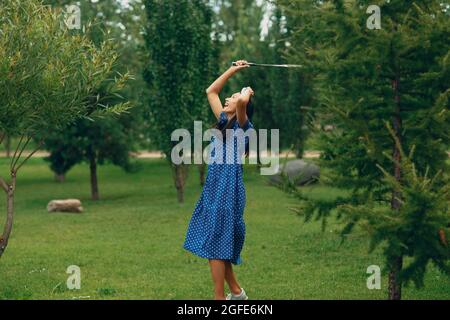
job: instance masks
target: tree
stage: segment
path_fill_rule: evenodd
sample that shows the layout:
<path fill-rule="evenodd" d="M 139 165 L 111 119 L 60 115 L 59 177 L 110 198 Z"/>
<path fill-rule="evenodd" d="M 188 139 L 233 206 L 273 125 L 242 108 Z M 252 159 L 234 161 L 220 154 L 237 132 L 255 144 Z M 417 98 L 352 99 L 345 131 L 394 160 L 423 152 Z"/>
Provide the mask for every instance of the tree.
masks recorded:
<path fill-rule="evenodd" d="M 58 180 L 62 181 L 66 172 L 74 165 L 83 161 L 88 161 L 90 169 L 91 195 L 93 200 L 99 200 L 99 193 L 97 173 L 97 165 L 109 161 L 123 168 L 128 171 L 132 169 L 129 159 L 129 151 L 135 151 L 136 146 L 139 142 L 140 134 L 145 126 L 142 117 L 142 104 L 139 98 L 143 88 L 143 82 L 139 77 L 138 81 L 133 81 L 133 85 L 124 87 L 118 100 L 123 99 L 132 100 L 133 112 L 123 115 L 118 119 L 113 118 L 99 119 L 94 122 L 82 119 L 62 130 L 54 130 L 45 141 L 46 148 L 51 154 L 47 159 Z M 114 68 L 115 71 L 124 73 L 131 69 L 137 72 L 142 64 L 137 49 L 141 41 L 140 35 L 136 32 L 135 21 L 139 21 L 142 15 L 136 2 L 132 2 L 126 9 L 117 0 L 108 0 L 97 3 L 83 2 L 80 8 L 82 20 L 82 24 L 88 24 L 91 19 L 94 26 L 89 30 L 88 37 L 97 44 L 102 43 L 107 36 L 116 43 L 116 49 L 120 56 Z M 65 0 L 48 0 L 45 2 L 61 9 L 72 2 Z M 105 95 L 104 88 L 98 88 L 98 96 Z"/>
<path fill-rule="evenodd" d="M 50 156 L 45 159 L 50 163 L 50 168 L 55 172 L 56 176 L 60 181 L 64 176 L 75 164 L 85 161 L 89 164 L 90 172 L 91 196 L 92 200 L 100 200 L 97 171 L 98 164 L 102 164 L 108 162 L 121 167 L 127 171 L 131 171 L 135 168 L 129 160 L 129 153 L 134 150 L 134 137 L 128 130 L 129 124 L 122 124 L 122 119 L 117 119 L 109 117 L 94 121 L 84 119 L 80 119 L 73 124 L 61 130 L 54 131 L 44 140 L 46 148 L 50 152 Z"/>
<path fill-rule="evenodd" d="M 0 184 L 7 197 L 6 205 L 7 213 L 6 221 L 0 241 L 0 257 L 5 252 L 12 229 L 14 213 L 14 196 L 18 171 L 25 163 L 42 145 L 42 139 L 35 149 L 26 156 L 22 157 L 23 152 L 33 137 L 40 136 L 54 128 L 60 128 L 82 117 L 92 118 L 113 112 L 120 113 L 128 108 L 128 104 L 104 105 L 96 96 L 96 89 L 103 84 L 111 94 L 122 88 L 128 76 L 116 76 L 115 80 L 106 85 L 111 76 L 111 70 L 117 58 L 110 41 L 104 43 L 98 48 L 83 34 L 71 32 L 61 27 L 61 16 L 37 0 L 4 0 L 0 6 L 0 28 L 2 35 L 0 39 L 0 129 L 3 133 L 20 137 L 10 164 L 10 182 L 0 176 Z"/>
<path fill-rule="evenodd" d="M 206 113 L 208 109 L 204 93 L 210 79 L 212 46 L 211 33 L 211 10 L 204 1 L 199 0 L 193 1 L 165 1 L 147 0 L 145 4 L 148 21 L 146 28 L 145 38 L 148 55 L 144 77 L 149 87 L 151 96 L 148 100 L 148 114 L 150 122 L 149 135 L 171 164 L 179 202 L 183 202 L 183 192 L 187 174 L 187 168 L 185 164 L 176 165 L 172 164 L 170 156 L 175 143 L 170 140 L 171 133 L 176 129 L 184 128 L 192 130 L 194 120 L 208 120 Z"/>
<path fill-rule="evenodd" d="M 311 82 L 306 71 L 296 68 L 292 69 L 273 69 L 265 72 L 270 72 L 269 76 L 270 96 L 271 106 L 274 124 L 280 131 L 281 148 L 292 148 L 296 156 L 300 159 L 303 155 L 305 142 L 308 136 L 309 131 L 307 125 L 307 120 L 310 113 L 308 107 L 311 102 Z M 272 24 L 268 33 L 266 46 L 270 48 L 269 55 L 263 59 L 267 61 L 274 61 L 281 64 L 287 63 L 291 58 L 289 54 L 289 38 L 295 26 L 290 16 L 284 14 L 282 7 L 274 5 L 271 18 Z M 297 63 L 294 56 L 290 63 Z"/>
<path fill-rule="evenodd" d="M 225 0 L 217 2 L 219 9 L 216 17 L 215 26 L 222 44 L 221 56 L 222 68 L 228 67 L 231 61 L 242 58 L 250 61 L 282 64 L 287 62 L 288 39 L 291 32 L 291 17 L 283 14 L 283 8 L 273 3 L 265 3 L 259 4 L 254 1 Z M 285 69 L 251 68 L 246 72 L 238 75 L 230 80 L 229 86 L 224 89 L 223 94 L 227 95 L 240 91 L 243 85 L 249 85 L 255 88 L 256 93 L 254 99 L 256 110 L 253 121 L 256 127 L 265 128 L 280 128 L 281 148 L 289 148 L 293 146 L 297 156 L 302 157 L 304 145 L 308 132 L 305 128 L 307 116 L 304 106 L 309 104 L 310 96 L 310 84 L 306 78 L 305 73 L 298 69 Z M 265 15 L 269 18 L 267 34 L 262 33 L 261 24 Z"/>
<path fill-rule="evenodd" d="M 67 5 L 77 4 L 80 8 L 81 20 L 81 26 L 91 25 L 86 32 L 88 38 L 92 40 L 97 46 L 105 41 L 106 38 L 114 40 L 119 57 L 115 66 L 117 70 L 122 73 L 130 72 L 134 78 L 133 85 L 127 86 L 124 89 L 123 95 L 133 102 L 133 110 L 132 115 L 137 117 L 142 108 L 140 103 L 143 92 L 145 88 L 145 83 L 142 78 L 141 73 L 143 66 L 142 47 L 144 43 L 141 29 L 145 19 L 145 14 L 141 0 L 129 0 L 126 5 L 121 0 L 83 1 L 75 2 L 72 0 L 44 0 L 44 4 L 51 5 L 54 9 L 65 10 Z M 141 122 L 141 119 L 132 119 L 135 123 L 134 129 L 144 127 L 136 122 Z"/>
<path fill-rule="evenodd" d="M 217 7 L 217 13 L 214 17 L 214 28 L 217 39 L 220 45 L 220 64 L 219 69 L 223 70 L 229 67 L 231 62 L 239 59 L 256 60 L 267 51 L 267 47 L 260 44 L 261 31 L 260 24 L 262 20 L 264 12 L 263 7 L 250 0 L 222 0 L 215 2 Z M 220 94 L 224 97 L 231 96 L 234 92 L 239 92 L 244 85 L 252 86 L 256 89 L 258 87 L 269 87 L 266 73 L 262 72 L 264 70 L 250 69 L 246 72 L 237 74 L 235 77 L 231 78 Z M 254 100 L 258 102 L 258 111 L 262 110 L 254 115 L 262 119 L 272 119 L 270 109 L 268 116 L 265 108 L 266 94 L 270 95 L 270 90 L 265 90 L 257 93 Z"/>
<path fill-rule="evenodd" d="M 450 52 L 447 40 L 450 32 L 450 21 L 440 1 L 425 1 L 411 4 L 395 0 L 381 4 L 382 30 L 366 28 L 368 1 L 279 1 L 291 15 L 301 22 L 291 40 L 297 57 L 314 76 L 317 112 L 325 116 L 336 125 L 337 131 L 323 135 L 323 165 L 333 169 L 335 173 L 328 177 L 333 185 L 349 190 L 349 195 L 326 201 L 313 200 L 298 190 L 290 188 L 301 200 L 300 210 L 308 221 L 314 216 L 325 221 L 334 210 L 348 222 L 342 234 L 347 235 L 356 225 L 363 226 L 371 240 L 370 251 L 382 243 L 389 277 L 388 299 L 401 299 L 402 286 L 410 281 L 421 287 L 428 263 L 432 262 L 445 273 L 450 273 L 449 265 L 450 251 L 448 245 L 439 239 L 439 234 L 448 236 L 447 224 L 450 219 L 448 208 L 448 158 L 446 150 L 449 144 L 449 122 L 448 111 L 450 92 Z"/>

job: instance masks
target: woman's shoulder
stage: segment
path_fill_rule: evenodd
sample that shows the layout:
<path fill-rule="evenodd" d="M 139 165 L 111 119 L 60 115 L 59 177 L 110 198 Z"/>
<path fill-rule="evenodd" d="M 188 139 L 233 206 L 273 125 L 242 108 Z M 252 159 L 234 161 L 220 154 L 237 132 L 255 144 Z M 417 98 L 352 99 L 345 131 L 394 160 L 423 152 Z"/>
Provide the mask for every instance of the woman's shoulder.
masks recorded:
<path fill-rule="evenodd" d="M 249 120 L 251 119 L 247 119 L 243 125 L 242 126 L 237 122 L 239 121 L 236 121 L 235 128 L 240 128 L 245 131 L 251 128 L 255 128 L 254 127 L 251 121 Z"/>
<path fill-rule="evenodd" d="M 218 125 L 219 129 L 223 128 L 223 126 L 225 126 L 228 121 L 228 117 L 225 111 L 223 111 L 219 114 L 218 121 Z"/>

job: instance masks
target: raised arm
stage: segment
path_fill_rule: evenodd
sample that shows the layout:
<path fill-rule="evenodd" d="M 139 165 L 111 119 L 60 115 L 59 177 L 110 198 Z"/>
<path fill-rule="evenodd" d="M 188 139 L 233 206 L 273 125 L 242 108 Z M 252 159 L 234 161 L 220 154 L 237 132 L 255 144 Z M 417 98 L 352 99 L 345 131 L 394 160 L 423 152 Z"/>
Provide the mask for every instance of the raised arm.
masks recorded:
<path fill-rule="evenodd" d="M 238 71 L 249 66 L 245 60 L 240 60 L 236 62 L 237 65 L 231 67 L 227 70 L 210 85 L 206 90 L 207 98 L 213 112 L 218 119 L 222 111 L 224 109 L 220 100 L 219 95 L 223 87 L 228 80 L 230 78 Z"/>
<path fill-rule="evenodd" d="M 247 120 L 247 115 L 246 113 L 247 105 L 250 99 L 254 94 L 254 90 L 250 87 L 246 87 L 240 95 L 237 107 L 236 114 L 237 120 L 241 128 L 244 126 Z"/>

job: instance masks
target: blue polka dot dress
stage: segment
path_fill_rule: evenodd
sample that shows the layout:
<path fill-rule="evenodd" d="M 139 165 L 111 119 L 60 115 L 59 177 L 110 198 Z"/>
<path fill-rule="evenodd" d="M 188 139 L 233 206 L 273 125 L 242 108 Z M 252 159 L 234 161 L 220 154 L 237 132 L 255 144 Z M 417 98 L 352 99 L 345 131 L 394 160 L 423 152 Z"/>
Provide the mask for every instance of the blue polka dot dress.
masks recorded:
<path fill-rule="evenodd" d="M 218 163 L 210 160 L 206 180 L 199 200 L 196 205 L 191 219 L 188 228 L 183 248 L 198 256 L 209 259 L 229 260 L 233 264 L 242 264 L 240 255 L 244 242 L 246 229 L 243 217 L 246 198 L 243 180 L 243 168 L 240 161 L 241 149 L 237 147 L 239 139 L 227 140 L 217 149 L 217 144 L 221 142 L 213 136 L 210 159 L 220 156 L 222 150 L 223 163 Z M 219 129 L 224 128 L 228 121 L 226 113 L 222 112 L 219 117 L 218 124 Z M 244 126 L 240 127 L 237 120 L 234 125 L 233 130 L 240 128 L 244 131 L 254 127 L 248 119 Z M 230 159 L 230 153 L 234 160 L 230 162 L 225 160 Z M 230 148 L 230 142 L 234 142 L 234 148 Z M 247 136 L 244 143 L 248 144 Z"/>

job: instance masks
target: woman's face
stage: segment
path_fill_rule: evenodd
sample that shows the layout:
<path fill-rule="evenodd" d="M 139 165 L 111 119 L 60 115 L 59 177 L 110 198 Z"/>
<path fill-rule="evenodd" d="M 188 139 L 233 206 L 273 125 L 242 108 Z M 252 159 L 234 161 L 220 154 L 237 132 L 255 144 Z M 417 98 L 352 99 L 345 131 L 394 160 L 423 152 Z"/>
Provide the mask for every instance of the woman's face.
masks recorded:
<path fill-rule="evenodd" d="M 224 110 L 225 112 L 232 113 L 236 112 L 237 105 L 240 95 L 240 93 L 235 93 L 230 97 L 225 99 Z"/>

